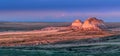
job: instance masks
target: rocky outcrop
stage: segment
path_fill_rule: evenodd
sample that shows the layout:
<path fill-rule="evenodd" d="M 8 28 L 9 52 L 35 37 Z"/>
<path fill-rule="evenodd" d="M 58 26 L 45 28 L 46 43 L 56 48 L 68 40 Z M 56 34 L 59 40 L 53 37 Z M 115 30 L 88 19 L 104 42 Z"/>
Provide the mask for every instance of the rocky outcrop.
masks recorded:
<path fill-rule="evenodd" d="M 81 26 L 82 30 L 86 30 L 89 31 L 87 30 L 91 31 L 89 30 L 94 31 L 99 31 L 104 29 L 105 27 L 104 22 L 103 21 L 98 19 L 94 17 L 90 18 L 89 18 L 86 20 L 85 21 L 82 26 L 82 28 Z"/>
<path fill-rule="evenodd" d="M 82 22 L 82 21 L 78 19 L 74 21 L 71 26 L 73 29 L 80 29 L 81 28 L 83 23 Z"/>
<path fill-rule="evenodd" d="M 103 20 L 98 19 L 94 17 L 90 17 L 92 18 L 88 18 L 88 19 L 83 22 L 85 23 L 80 23 L 82 22 L 78 20 L 74 20 L 76 21 L 72 23 L 72 26 L 74 26 L 78 27 L 79 30 L 84 31 L 100 31 L 105 29 L 106 27 Z"/>

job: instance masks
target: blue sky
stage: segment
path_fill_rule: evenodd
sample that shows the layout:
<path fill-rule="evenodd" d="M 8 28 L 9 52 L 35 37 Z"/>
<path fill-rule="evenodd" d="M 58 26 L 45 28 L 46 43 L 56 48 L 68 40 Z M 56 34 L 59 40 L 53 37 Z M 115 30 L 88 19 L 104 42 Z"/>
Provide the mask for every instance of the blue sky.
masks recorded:
<path fill-rule="evenodd" d="M 120 0 L 0 0 L 0 21 L 4 21 L 21 22 L 29 21 L 36 22 L 42 21 L 43 22 L 70 22 L 76 19 L 80 19 L 84 20 L 89 17 L 96 17 L 100 19 L 102 19 L 108 22 L 120 22 Z"/>

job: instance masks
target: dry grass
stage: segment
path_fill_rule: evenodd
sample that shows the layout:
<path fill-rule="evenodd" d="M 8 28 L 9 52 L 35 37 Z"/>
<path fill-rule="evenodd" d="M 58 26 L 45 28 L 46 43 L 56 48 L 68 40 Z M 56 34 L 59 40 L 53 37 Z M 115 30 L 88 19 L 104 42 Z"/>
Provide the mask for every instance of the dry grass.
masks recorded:
<path fill-rule="evenodd" d="M 32 45 L 32 46 L 36 45 L 47 44 L 59 42 L 66 41 L 71 41 L 83 39 L 90 38 L 97 38 L 102 37 L 109 36 L 112 34 L 108 34 L 112 32 L 107 33 L 105 32 L 83 32 L 85 33 L 81 32 L 77 32 L 65 31 L 61 31 L 59 32 L 55 30 L 56 31 L 52 30 L 54 31 L 24 31 L 20 32 L 22 31 L 16 32 L 0 32 L 0 46 L 28 46 Z M 30 30 L 39 29 L 50 26 L 68 26 L 71 24 L 69 23 L 1 23 L 0 28 L 1 30 L 4 29 L 3 31 L 6 30 L 21 30 L 19 29 Z M 116 27 L 120 27 L 120 25 L 117 23 L 106 23 L 110 30 L 111 29 L 116 28 Z"/>
<path fill-rule="evenodd" d="M 104 32 L 97 32 L 96 34 L 93 32 L 92 31 L 90 35 L 89 32 L 85 33 L 81 32 L 73 32 L 69 31 L 61 32 L 55 31 L 51 30 L 53 31 L 36 31 L 22 32 L 15 32 L 13 33 L 12 31 L 11 35 L 9 31 L 9 34 L 6 34 L 4 33 L 0 35 L 0 46 L 32 46 L 36 45 L 47 44 L 59 42 L 66 41 L 78 40 L 82 39 L 93 38 L 104 37 L 105 36 L 112 35 Z"/>

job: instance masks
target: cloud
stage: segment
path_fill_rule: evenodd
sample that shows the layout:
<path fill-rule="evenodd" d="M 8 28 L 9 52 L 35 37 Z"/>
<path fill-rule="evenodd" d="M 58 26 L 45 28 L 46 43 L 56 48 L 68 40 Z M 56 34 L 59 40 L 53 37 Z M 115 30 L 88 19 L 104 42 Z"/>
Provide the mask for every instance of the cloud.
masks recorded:
<path fill-rule="evenodd" d="M 86 12 L 74 11 L 76 12 L 72 11 L 74 12 L 66 11 L 7 11 L 3 12 L 0 12 L 0 16 L 3 17 L 22 17 L 22 18 L 26 17 L 30 18 L 31 16 L 32 18 L 36 17 L 40 18 L 51 17 L 57 18 L 62 17 L 74 17 L 72 16 L 76 17 L 78 16 L 83 17 L 87 17 L 85 16 L 90 17 L 96 17 L 94 16 L 99 17 L 120 17 L 120 11 L 114 11 L 100 12 Z"/>

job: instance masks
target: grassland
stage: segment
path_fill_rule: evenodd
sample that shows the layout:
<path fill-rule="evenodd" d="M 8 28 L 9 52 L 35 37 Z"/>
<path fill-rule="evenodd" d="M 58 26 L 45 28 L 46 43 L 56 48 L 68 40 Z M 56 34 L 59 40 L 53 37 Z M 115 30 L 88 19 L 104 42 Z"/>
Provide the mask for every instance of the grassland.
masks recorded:
<path fill-rule="evenodd" d="M 22 32 L 22 35 L 21 32 L 14 32 L 17 34 L 11 34 L 11 32 L 4 34 L 7 32 L 1 32 L 0 35 L 0 56 L 119 56 L 120 54 L 120 44 L 119 46 L 120 40 L 120 36 L 119 31 L 115 32 L 115 34 L 109 34 L 105 32 L 96 33 L 92 32 L 93 33 L 89 32 L 84 33 L 78 32 L 72 32 L 71 34 L 71 31 L 61 32 L 54 31 L 50 32 L 32 31 L 32 34 L 30 30 L 36 30 L 49 26 L 57 26 L 61 27 L 62 26 L 67 26 L 71 24 L 69 23 L 1 23 L 0 28 L 1 28 L 0 30 L 3 31 L 25 31 L 25 32 Z M 120 24 L 118 23 L 106 23 L 110 30 L 120 30 L 117 28 L 120 28 Z M 26 30 L 28 31 L 26 34 L 26 31 Z M 89 34 L 90 33 L 92 34 Z"/>
<path fill-rule="evenodd" d="M 46 48 L 38 46 L 34 46 L 30 47 L 31 46 L 27 47 L 1 47 L 0 51 L 0 55 L 3 56 L 119 56 L 120 54 L 120 45 L 110 44 L 112 45 L 108 44 L 105 44 L 107 45 L 103 44 L 103 45 L 93 45 L 81 46 L 77 46 L 71 47 L 73 46 L 65 47 L 58 47 L 54 48 L 56 47 L 52 48 L 53 47 L 48 48 L 44 47 Z"/>
<path fill-rule="evenodd" d="M 50 22 L 44 23 L 46 22 L 40 22 L 42 23 L 36 22 L 1 22 L 0 25 L 0 31 L 24 31 L 35 30 L 39 30 L 46 27 L 57 26 L 55 27 L 68 26 L 72 23 L 68 23 L 62 22 L 59 23 L 55 22 L 57 23 Z"/>
<path fill-rule="evenodd" d="M 66 39 L 70 41 L 65 41 L 67 40 L 63 41 L 54 43 L 46 44 L 32 45 L 14 46 L 15 45 L 11 46 L 6 46 L 0 47 L 0 55 L 3 56 L 116 56 L 120 55 L 120 44 L 119 46 L 120 41 L 119 42 L 118 40 L 120 40 L 120 36 L 120 35 L 105 36 L 102 38 L 98 38 L 98 36 L 100 37 L 99 33 L 98 35 L 95 34 L 94 36 L 96 36 L 96 38 L 78 39 L 75 40 L 75 36 L 76 38 L 78 35 L 74 33 L 75 34 L 71 41 L 68 39 L 70 38 Z M 40 42 L 39 38 L 41 37 L 35 37 L 35 36 L 35 34 L 33 35 L 34 37 L 31 37 L 31 36 L 31 34 L 26 37 L 23 35 L 7 35 L 10 36 L 17 36 L 17 39 L 16 40 L 14 39 L 13 38 L 10 42 L 10 39 L 7 41 L 4 40 L 3 42 L 5 42 L 2 44 L 6 44 L 4 43 L 9 44 L 7 43 L 12 44 L 16 44 L 17 42 L 17 44 L 21 43 L 18 41 L 21 41 L 23 44 L 24 42 L 25 41 L 18 40 L 19 38 L 27 38 L 26 41 L 26 42 L 30 42 L 34 43 L 34 41 L 39 40 Z M 59 36 L 61 39 L 61 35 L 62 34 L 62 36 L 66 37 L 65 38 L 71 35 L 73 33 L 66 35 L 66 33 L 61 33 L 61 34 L 56 34 L 58 35 L 53 35 L 51 36 L 51 34 L 46 36 L 45 34 L 43 39 L 42 37 L 42 41 L 43 40 L 47 38 L 45 37 L 49 37 L 47 39 L 52 39 L 52 40 L 55 39 L 54 37 L 53 39 L 52 36 L 56 37 L 54 36 Z M 85 35 L 90 37 L 91 35 L 91 34 L 90 34 L 90 35 Z M 6 38 L 11 38 L 9 37 L 3 37 Z M 37 33 L 36 36 L 39 36 Z M 79 35 L 79 36 L 83 36 L 84 35 Z M 58 38 L 56 38 L 56 39 L 60 39 Z M 12 42 L 14 40 L 16 41 Z M 5 34 L 4 36 L 6 36 Z M 93 34 L 92 36 L 93 38 Z M 21 37 L 22 36 L 24 37 Z M 29 39 L 31 40 L 28 40 Z M 117 42 L 116 41 L 117 39 Z"/>

